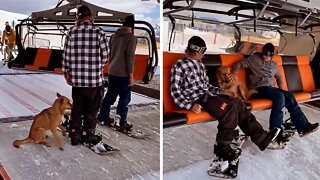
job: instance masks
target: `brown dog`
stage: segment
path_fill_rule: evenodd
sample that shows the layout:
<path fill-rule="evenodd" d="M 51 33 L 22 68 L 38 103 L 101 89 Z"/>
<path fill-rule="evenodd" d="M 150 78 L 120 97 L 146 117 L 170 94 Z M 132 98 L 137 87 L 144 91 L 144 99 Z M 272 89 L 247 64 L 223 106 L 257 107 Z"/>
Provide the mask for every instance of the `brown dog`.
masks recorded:
<path fill-rule="evenodd" d="M 50 146 L 46 141 L 46 132 L 47 130 L 51 130 L 51 131 L 54 136 L 56 140 L 57 145 L 61 151 L 62 149 L 63 151 L 62 141 L 61 137 L 58 136 L 57 129 L 58 127 L 64 131 L 62 132 L 65 132 L 65 128 L 61 125 L 63 116 L 66 109 L 71 109 L 72 105 L 70 101 L 67 97 L 61 96 L 58 92 L 57 94 L 58 98 L 55 100 L 52 106 L 40 112 L 35 118 L 30 129 L 29 136 L 26 138 L 22 140 L 16 140 L 13 142 L 13 146 L 17 148 L 18 148 L 23 144 L 33 142 L 39 144 L 43 144 L 49 147 Z M 62 134 L 65 136 L 65 133 Z"/>
<path fill-rule="evenodd" d="M 257 91 L 253 89 L 249 90 L 248 89 L 240 80 L 238 80 L 235 82 L 234 83 L 229 80 L 229 76 L 231 73 L 231 69 L 228 67 L 221 67 L 219 68 L 218 68 L 216 76 L 217 76 L 218 86 L 223 89 L 227 90 L 233 93 L 235 97 L 239 98 L 243 100 L 247 100 L 255 93 L 257 93 Z"/>

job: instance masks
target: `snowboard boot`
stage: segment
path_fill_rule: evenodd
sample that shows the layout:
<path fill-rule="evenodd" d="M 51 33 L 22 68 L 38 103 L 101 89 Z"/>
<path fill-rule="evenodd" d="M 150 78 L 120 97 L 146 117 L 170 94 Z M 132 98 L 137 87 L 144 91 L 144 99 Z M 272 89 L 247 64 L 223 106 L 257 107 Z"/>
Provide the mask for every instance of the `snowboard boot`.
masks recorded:
<path fill-rule="evenodd" d="M 234 143 L 232 143 L 225 145 L 220 143 L 216 143 L 214 146 L 214 154 L 220 159 L 224 161 L 231 161 L 236 159 L 240 156 L 242 151 L 238 144 Z"/>
<path fill-rule="evenodd" d="M 125 133 L 130 133 L 132 130 L 133 124 L 127 121 L 126 121 L 123 126 L 120 126 L 121 122 L 120 124 L 121 119 L 120 121 L 121 118 L 120 115 L 116 114 L 114 118 L 114 126 L 118 132 L 119 131 Z"/>
<path fill-rule="evenodd" d="M 78 145 L 81 141 L 81 135 L 78 129 L 74 128 L 70 128 L 69 137 L 70 135 L 71 141 L 71 145 L 73 146 Z"/>
<path fill-rule="evenodd" d="M 319 128 L 319 123 L 316 123 L 312 124 L 309 122 L 308 121 L 306 127 L 303 131 L 299 132 L 300 137 L 306 136 L 307 135 L 315 131 Z"/>
<path fill-rule="evenodd" d="M 281 143 L 285 143 L 289 142 L 290 138 L 293 136 L 294 132 L 295 131 L 290 130 L 287 130 L 287 131 L 283 128 L 282 127 L 278 135 L 275 140 L 276 142 L 280 144 Z"/>
<path fill-rule="evenodd" d="M 119 127 L 118 131 L 119 130 L 121 132 L 130 133 L 132 131 L 132 127 L 133 127 L 132 123 L 128 122 L 125 122 L 124 126 L 123 127 Z"/>
<path fill-rule="evenodd" d="M 285 121 L 282 126 L 284 127 L 284 130 L 296 130 L 296 129 L 292 121 L 290 120 L 292 119 L 289 119 L 285 120 Z"/>
<path fill-rule="evenodd" d="M 275 139 L 275 140 L 270 143 L 269 144 L 267 148 L 267 149 L 276 150 L 281 150 L 285 148 L 291 138 L 295 133 L 295 131 L 293 130 L 286 130 L 283 128 L 282 127 L 278 135 Z"/>
<path fill-rule="evenodd" d="M 114 124 L 114 119 L 110 118 L 109 120 L 105 121 L 99 121 L 100 123 L 99 124 L 103 126 L 107 126 L 112 127 Z"/>
<path fill-rule="evenodd" d="M 266 136 L 260 144 L 258 144 L 259 149 L 262 151 L 264 151 L 272 141 L 274 141 L 280 132 L 282 130 L 279 128 L 274 128 L 272 129 L 268 132 Z"/>
<path fill-rule="evenodd" d="M 94 132 L 84 131 L 83 131 L 82 135 L 82 139 L 83 139 L 82 143 L 85 144 L 90 147 L 95 145 L 99 143 L 99 141 L 100 143 L 102 139 L 102 135 L 101 134 L 95 135 Z"/>

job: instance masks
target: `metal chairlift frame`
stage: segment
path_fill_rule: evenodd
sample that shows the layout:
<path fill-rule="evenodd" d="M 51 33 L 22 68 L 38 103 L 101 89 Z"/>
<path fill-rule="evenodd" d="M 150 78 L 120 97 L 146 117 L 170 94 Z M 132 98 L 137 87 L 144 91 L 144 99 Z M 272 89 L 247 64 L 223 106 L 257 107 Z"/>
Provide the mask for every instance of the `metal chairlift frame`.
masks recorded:
<path fill-rule="evenodd" d="M 287 9 L 282 9 L 288 2 L 281 2 L 273 0 L 249 0 L 245 1 L 231 0 L 190 0 L 192 2 L 185 6 L 174 5 L 174 3 L 187 1 L 188 4 L 188 0 L 164 0 L 163 7 L 171 10 L 163 13 L 164 16 L 168 16 L 170 15 L 175 18 L 187 20 L 192 19 L 189 17 L 185 17 L 181 15 L 173 14 L 175 13 L 188 10 L 193 12 L 194 11 L 209 13 L 220 14 L 231 16 L 235 16 L 236 21 L 230 22 L 214 22 L 209 20 L 198 18 L 197 19 L 201 20 L 207 23 L 216 23 L 228 25 L 236 25 L 241 27 L 241 23 L 253 21 L 253 28 L 255 32 L 259 24 L 257 24 L 257 20 L 274 23 L 276 22 L 280 25 L 295 26 L 295 32 L 297 36 L 299 28 L 305 30 L 311 28 L 320 26 L 320 20 L 319 15 L 317 9 L 298 9 L 297 10 L 298 6 L 296 6 L 297 12 L 294 12 Z M 197 2 L 203 2 L 218 3 L 232 5 L 237 6 L 227 11 L 223 11 L 214 9 L 204 8 L 195 7 Z M 279 13 L 280 15 L 272 19 L 267 19 L 262 16 L 265 11 L 269 11 Z M 239 13 L 242 10 L 253 10 L 253 16 Z M 294 24 L 282 21 L 284 19 L 289 19 L 294 17 L 296 20 Z M 280 28 L 270 28 L 270 30 L 278 31 Z M 238 17 L 247 18 L 242 20 L 238 20 Z M 257 16 L 256 14 L 256 10 L 261 10 Z M 307 21 L 312 21 L 313 23 L 307 23 Z M 299 19 L 303 20 L 299 23 Z M 265 26 L 261 28 L 266 28 Z"/>
<path fill-rule="evenodd" d="M 54 30 L 60 30 L 63 37 L 64 32 L 68 30 L 67 26 L 73 26 L 76 21 L 76 13 L 71 11 L 82 5 L 85 5 L 89 7 L 93 15 L 94 20 L 95 20 L 94 24 L 100 27 L 121 27 L 124 20 L 131 13 L 116 11 L 100 7 L 82 0 L 64 0 L 70 3 L 60 6 L 63 0 L 61 0 L 55 8 L 43 11 L 33 12 L 29 18 L 23 20 L 15 27 L 16 33 L 16 43 L 18 48 L 18 52 L 24 51 L 24 47 L 21 41 L 22 28 L 27 26 L 28 33 L 35 34 L 44 34 L 39 31 L 52 30 L 50 29 L 41 29 L 37 27 L 48 25 L 56 25 L 58 29 L 51 29 Z M 146 73 L 143 79 L 143 83 L 148 83 L 152 78 L 156 70 L 157 65 L 159 60 L 156 41 L 155 33 L 154 29 L 151 24 L 145 21 L 137 20 L 135 22 L 135 29 L 146 31 L 149 37 L 144 37 L 147 39 L 149 52 L 148 57 L 148 64 Z M 61 26 L 64 29 L 60 29 Z"/>
<path fill-rule="evenodd" d="M 183 2 L 186 0 L 166 0 L 162 6 L 167 9 L 171 9 L 171 11 L 166 12 L 162 15 L 166 16 L 170 13 L 173 17 L 177 16 L 174 13 L 187 10 L 192 11 L 204 12 L 209 13 L 222 14 L 231 16 L 235 16 L 235 19 L 238 20 L 238 17 L 247 18 L 243 20 L 225 23 L 227 25 L 237 24 L 239 27 L 241 22 L 255 21 L 259 20 L 274 23 L 275 21 L 274 19 L 283 19 L 284 17 L 283 15 L 288 16 L 288 15 L 294 17 L 303 18 L 302 22 L 297 25 L 299 29 L 303 29 L 309 25 L 303 26 L 306 22 L 308 20 L 316 22 L 314 26 L 318 26 L 320 22 L 320 18 L 318 18 L 319 14 L 317 14 L 315 9 L 311 10 L 310 9 L 302 10 L 301 9 L 297 12 L 293 12 L 285 9 L 280 8 L 286 3 L 278 4 L 271 0 L 247 0 L 246 2 L 242 1 L 234 0 L 192 0 L 193 4 L 185 7 L 184 6 L 174 5 L 175 2 Z M 228 11 L 224 11 L 213 9 L 197 8 L 195 6 L 197 2 L 204 2 L 217 3 L 233 5 L 237 6 Z M 280 16 L 273 19 L 269 19 L 262 17 L 263 11 L 267 11 L 276 12 L 280 14 Z M 239 13 L 240 10 L 261 10 L 259 14 L 253 16 Z M 297 23 L 293 24 L 284 22 L 278 22 L 283 25 L 296 26 Z M 224 23 L 223 21 L 218 23 Z"/>

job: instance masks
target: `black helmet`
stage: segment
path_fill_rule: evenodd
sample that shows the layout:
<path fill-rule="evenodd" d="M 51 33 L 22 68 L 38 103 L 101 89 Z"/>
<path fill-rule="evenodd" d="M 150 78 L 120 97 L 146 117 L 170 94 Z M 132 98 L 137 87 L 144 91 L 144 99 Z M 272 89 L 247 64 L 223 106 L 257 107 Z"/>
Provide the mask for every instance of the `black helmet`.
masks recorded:
<path fill-rule="evenodd" d="M 273 57 L 274 53 L 275 48 L 273 44 L 271 43 L 267 43 L 263 46 L 261 54 L 267 56 L 271 57 L 272 55 Z"/>
<path fill-rule="evenodd" d="M 200 37 L 198 36 L 194 36 L 190 38 L 188 42 L 187 49 L 196 51 L 202 54 L 204 54 L 207 49 L 205 41 Z"/>
<path fill-rule="evenodd" d="M 79 19 L 81 19 L 88 16 L 92 16 L 91 10 L 87 7 L 87 6 L 83 5 L 79 7 L 77 13 L 78 20 Z"/>
<path fill-rule="evenodd" d="M 123 23 L 123 26 L 130 27 L 130 28 L 134 28 L 135 18 L 134 20 L 134 15 L 130 15 L 126 17 Z"/>

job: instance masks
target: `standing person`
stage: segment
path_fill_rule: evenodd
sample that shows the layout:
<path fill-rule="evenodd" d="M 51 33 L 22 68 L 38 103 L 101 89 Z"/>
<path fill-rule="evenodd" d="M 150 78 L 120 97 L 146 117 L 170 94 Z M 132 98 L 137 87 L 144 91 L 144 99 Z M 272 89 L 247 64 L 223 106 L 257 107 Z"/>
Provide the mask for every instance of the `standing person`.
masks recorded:
<path fill-rule="evenodd" d="M 216 142 L 214 146 L 214 154 L 219 157 L 224 159 L 233 160 L 238 158 L 240 147 L 236 146 L 233 141 L 236 137 L 236 127 L 239 126 L 242 131 L 251 138 L 251 141 L 257 145 L 261 151 L 265 150 L 268 145 L 276 138 L 280 130 L 276 128 L 269 132 L 265 131 L 252 113 L 248 110 L 243 102 L 237 98 L 230 97 L 230 92 L 211 85 L 206 74 L 205 67 L 201 60 L 204 56 L 204 52 L 206 51 L 206 45 L 204 40 L 198 36 L 194 36 L 189 39 L 187 47 L 185 51 L 185 57 L 178 60 L 176 64 L 171 67 L 171 95 L 175 103 L 181 108 L 193 111 L 195 113 L 201 113 L 202 108 L 218 120 L 218 132 L 216 138 Z"/>
<path fill-rule="evenodd" d="M 134 77 L 133 77 L 135 57 L 135 52 L 137 43 L 137 39 L 133 33 L 135 20 L 133 15 L 130 15 L 125 18 L 122 28 L 121 26 L 110 38 L 110 44 L 109 42 L 110 49 L 109 70 L 108 75 L 109 83 L 108 90 L 104 98 L 101 108 L 100 107 L 99 119 L 102 125 L 111 125 L 114 123 L 118 130 L 122 132 L 126 130 L 129 131 L 132 127 L 131 123 L 127 122 L 128 106 L 131 99 L 131 88 L 134 83 Z M 110 109 L 116 100 L 119 95 L 120 98 L 117 107 L 117 113 L 115 121 L 110 116 Z"/>
<path fill-rule="evenodd" d="M 94 19 L 90 10 L 87 6 L 80 6 L 77 13 L 78 21 L 76 26 L 71 27 L 67 35 L 64 49 L 62 66 L 65 77 L 67 83 L 72 86 L 72 93 L 73 105 L 71 113 L 70 129 L 71 145 L 77 145 L 81 139 L 80 128 L 83 127 L 83 130 L 86 134 L 85 141 L 90 143 L 94 135 L 96 127 L 96 121 L 97 113 L 100 107 L 104 92 L 103 81 L 103 68 L 107 61 L 107 57 L 108 53 L 107 48 L 107 42 L 106 37 L 102 30 L 93 24 Z M 83 121 L 83 126 L 82 125 L 82 119 Z"/>
<path fill-rule="evenodd" d="M 14 30 L 12 29 L 10 25 L 6 25 L 5 29 L 2 34 L 2 49 L 4 45 L 5 46 L 4 53 L 4 60 L 7 61 L 5 60 L 9 61 L 13 59 L 13 55 L 12 53 L 14 49 L 16 41 L 16 34 Z"/>
<path fill-rule="evenodd" d="M 292 93 L 282 89 L 282 82 L 280 73 L 276 62 L 271 59 L 274 54 L 274 44 L 268 43 L 263 46 L 262 50 L 259 54 L 253 55 L 244 60 L 234 64 L 230 78 L 233 82 L 236 79 L 238 70 L 241 68 L 247 68 L 249 88 L 255 89 L 259 92 L 252 97 L 259 98 L 266 98 L 272 100 L 272 108 L 270 116 L 270 129 L 275 128 L 281 128 L 283 121 L 283 114 L 282 110 L 285 106 L 290 113 L 290 117 L 294 125 L 301 137 L 306 135 L 318 129 L 319 127 L 319 123 L 311 124 L 306 117 L 299 106 L 295 98 Z M 275 78 L 279 88 L 276 88 L 274 78 Z"/>

